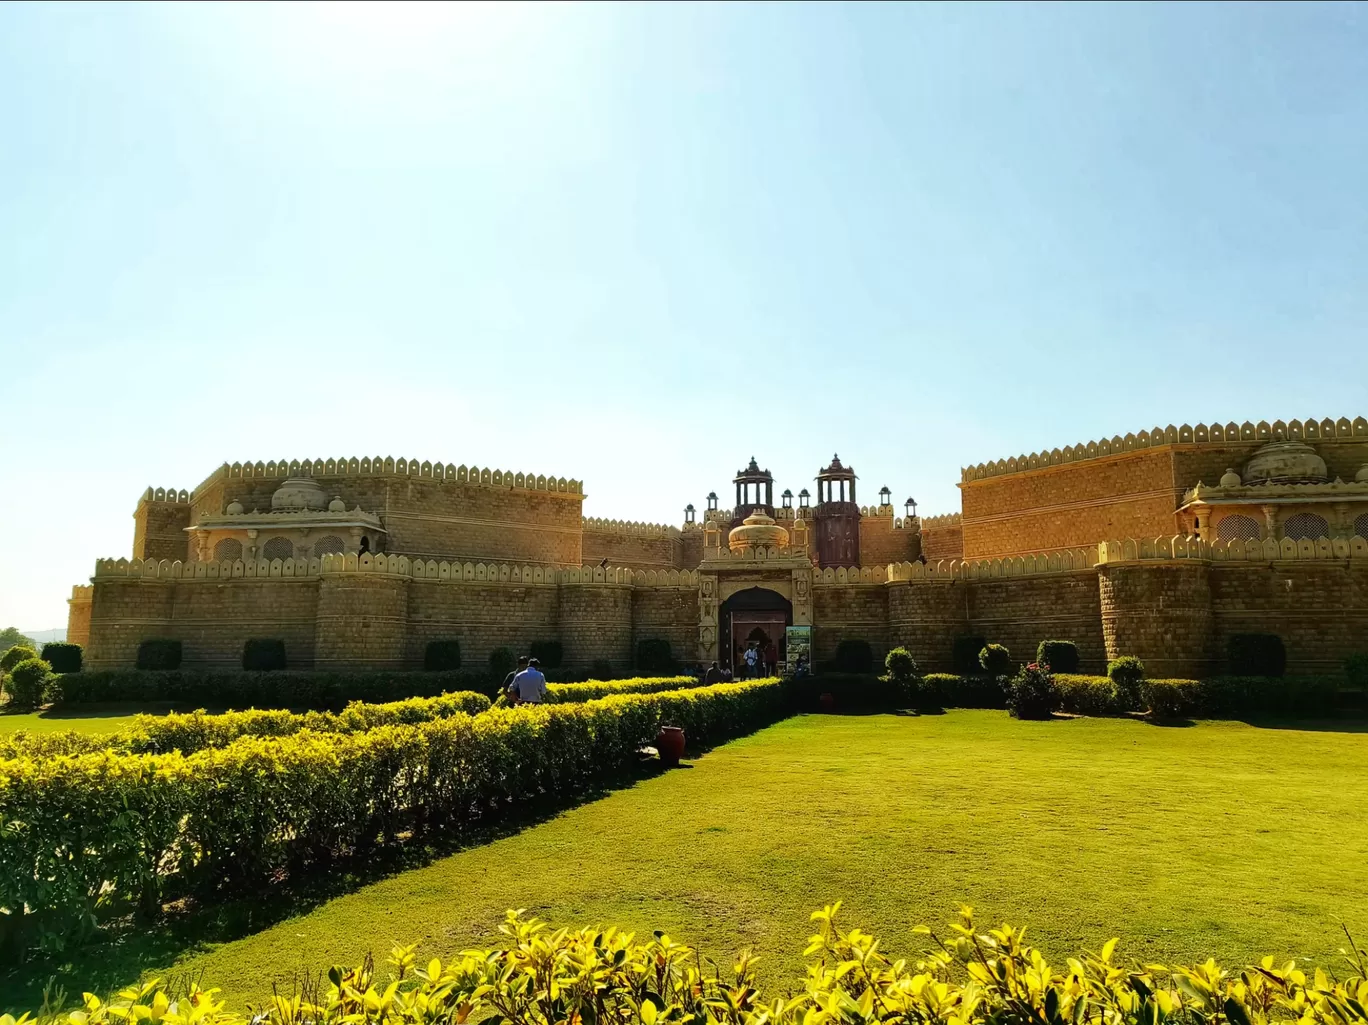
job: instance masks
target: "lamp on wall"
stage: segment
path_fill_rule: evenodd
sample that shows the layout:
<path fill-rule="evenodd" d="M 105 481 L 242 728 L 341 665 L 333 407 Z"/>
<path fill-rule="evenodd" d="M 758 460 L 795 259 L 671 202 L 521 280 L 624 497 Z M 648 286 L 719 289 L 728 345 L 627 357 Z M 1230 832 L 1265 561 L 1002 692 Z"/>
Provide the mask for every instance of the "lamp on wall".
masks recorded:
<path fill-rule="evenodd" d="M 916 506 L 917 504 L 914 498 L 910 497 L 905 501 L 906 518 L 915 518 L 916 514 Z"/>
<path fill-rule="evenodd" d="M 882 507 L 891 505 L 891 491 L 886 485 L 879 490 L 880 502 L 880 506 Z"/>

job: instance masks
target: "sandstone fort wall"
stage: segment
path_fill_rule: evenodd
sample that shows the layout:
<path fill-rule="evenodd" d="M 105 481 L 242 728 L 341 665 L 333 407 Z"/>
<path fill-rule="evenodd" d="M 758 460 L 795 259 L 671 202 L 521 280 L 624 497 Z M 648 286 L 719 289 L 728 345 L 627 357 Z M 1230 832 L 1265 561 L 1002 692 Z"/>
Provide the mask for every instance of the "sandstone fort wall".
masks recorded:
<path fill-rule="evenodd" d="M 674 569 L 695 568 L 697 563 L 687 567 L 683 561 L 683 535 L 677 528 L 654 524 L 634 523 L 587 518 L 583 520 L 582 553 L 581 563 L 587 565 L 599 565 L 606 559 L 609 565 L 629 567 L 635 569 Z"/>

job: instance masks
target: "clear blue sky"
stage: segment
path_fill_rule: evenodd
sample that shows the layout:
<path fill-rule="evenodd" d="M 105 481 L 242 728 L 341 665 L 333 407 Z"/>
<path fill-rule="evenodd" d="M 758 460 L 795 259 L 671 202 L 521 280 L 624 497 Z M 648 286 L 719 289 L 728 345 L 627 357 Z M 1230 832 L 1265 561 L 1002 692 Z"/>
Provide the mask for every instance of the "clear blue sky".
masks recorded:
<path fill-rule="evenodd" d="M 796 492 L 835 451 L 858 468 L 867 497 L 885 483 L 929 514 L 957 509 L 960 465 L 1169 423 L 1362 415 L 1368 406 L 1368 8 L 1360 6 L 596 6 L 122 7 L 0 6 L 0 342 L 4 356 L 1 623 L 36 629 L 64 624 L 68 587 L 89 577 L 95 557 L 130 554 L 134 501 L 148 484 L 192 488 L 220 461 L 386 454 L 575 476 L 586 480 L 586 514 L 672 522 L 754 455 Z"/>

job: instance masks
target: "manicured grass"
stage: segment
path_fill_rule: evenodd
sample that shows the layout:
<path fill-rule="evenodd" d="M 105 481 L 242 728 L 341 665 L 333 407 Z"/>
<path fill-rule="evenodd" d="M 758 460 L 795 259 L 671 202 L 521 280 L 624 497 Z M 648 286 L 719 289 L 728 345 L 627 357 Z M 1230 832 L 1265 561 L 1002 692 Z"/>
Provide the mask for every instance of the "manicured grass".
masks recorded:
<path fill-rule="evenodd" d="M 1361 941 L 1368 938 L 1368 733 L 1211 723 L 1173 729 L 1113 718 L 1019 723 L 1001 712 L 953 711 L 941 716 L 800 716 L 527 829 L 382 881 L 248 937 L 159 967 L 221 987 L 234 1006 L 268 997 L 273 983 L 288 988 L 298 973 L 386 952 L 392 941 L 421 941 L 425 958 L 496 941 L 505 908 L 524 907 L 558 924 L 613 923 L 695 944 L 725 967 L 737 948 L 753 947 L 771 981 L 798 982 L 810 911 L 838 898 L 846 902 L 845 920 L 881 934 L 887 951 L 913 953 L 925 948 L 912 926 L 944 923 L 962 903 L 974 904 L 983 923 L 1029 923 L 1035 941 L 1056 958 L 1120 935 L 1123 955 L 1145 960 L 1219 959 L 1239 963 L 1267 952 L 1333 964 L 1345 921 Z M 58 979 L 79 993 L 77 978 Z"/>
<path fill-rule="evenodd" d="M 33 733 L 46 733 L 70 730 L 91 734 L 102 734 L 115 732 L 132 722 L 133 716 L 139 712 L 151 710 L 138 706 L 119 705 L 92 709 L 83 709 L 79 714 L 62 712 L 0 713 L 0 735 L 12 733 L 23 730 Z"/>

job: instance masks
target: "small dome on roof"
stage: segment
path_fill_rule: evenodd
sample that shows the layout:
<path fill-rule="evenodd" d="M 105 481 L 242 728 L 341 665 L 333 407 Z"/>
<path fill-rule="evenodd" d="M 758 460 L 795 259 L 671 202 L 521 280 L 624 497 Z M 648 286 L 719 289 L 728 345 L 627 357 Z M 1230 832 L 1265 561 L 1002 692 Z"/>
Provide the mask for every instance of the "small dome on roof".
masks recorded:
<path fill-rule="evenodd" d="M 1221 488 L 1241 487 L 1243 482 L 1241 476 L 1232 468 L 1227 468 L 1226 472 L 1221 476 L 1219 483 Z"/>
<path fill-rule="evenodd" d="M 244 506 L 238 501 L 234 500 L 227 505 L 226 510 L 226 514 L 231 515 L 240 515 L 244 513 Z"/>
<path fill-rule="evenodd" d="M 1259 448 L 1246 464 L 1243 475 L 1243 483 L 1248 484 L 1264 483 L 1269 484 L 1323 483 L 1329 480 L 1325 462 L 1312 447 L 1300 441 L 1278 438 Z"/>
<path fill-rule="evenodd" d="M 1355 476 L 1355 482 L 1360 483 L 1368 483 L 1368 463 L 1366 463 L 1360 467 Z"/>
<path fill-rule="evenodd" d="M 289 478 L 273 493 L 271 503 L 273 511 L 323 511 L 327 505 L 326 494 L 318 483 L 309 478 Z"/>
<path fill-rule="evenodd" d="M 766 547 L 787 548 L 789 543 L 788 531 L 777 523 L 761 509 L 757 509 L 744 519 L 741 525 L 731 529 L 728 538 L 728 546 L 733 551 L 740 551 L 751 548 Z"/>
<path fill-rule="evenodd" d="M 345 502 L 339 496 L 335 496 L 333 500 L 328 504 L 328 512 L 338 513 L 345 512 L 346 508 Z"/>

